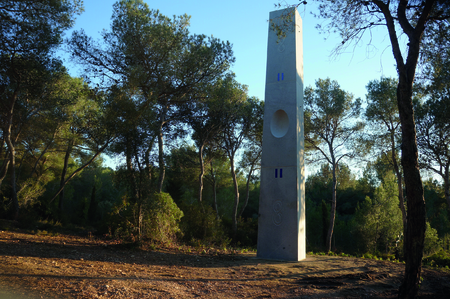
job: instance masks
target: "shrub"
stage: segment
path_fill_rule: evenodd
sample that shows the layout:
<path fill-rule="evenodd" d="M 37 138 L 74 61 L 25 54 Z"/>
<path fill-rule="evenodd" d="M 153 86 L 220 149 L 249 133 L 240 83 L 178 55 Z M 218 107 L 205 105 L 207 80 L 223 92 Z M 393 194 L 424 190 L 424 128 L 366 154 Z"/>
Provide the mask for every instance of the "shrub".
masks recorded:
<path fill-rule="evenodd" d="M 107 227 L 109 236 L 118 239 L 126 241 L 136 241 L 137 233 L 136 227 L 133 220 L 133 205 L 129 203 L 129 198 L 125 195 L 117 202 L 111 207 L 111 211 L 106 215 L 104 222 Z M 106 227 L 101 227 L 102 231 L 106 231 Z"/>
<path fill-rule="evenodd" d="M 424 254 L 425 256 L 434 254 L 434 253 L 438 252 L 441 248 L 441 242 L 438 237 L 437 230 L 431 227 L 429 222 L 426 222 L 426 227 L 424 245 Z"/>
<path fill-rule="evenodd" d="M 150 239 L 155 242 L 168 243 L 175 241 L 177 233 L 180 232 L 179 224 L 180 220 L 183 216 L 183 212 L 178 207 L 168 193 L 154 193 L 151 197 L 151 201 L 145 204 L 143 217 L 144 217 L 142 224 L 143 236 Z"/>
<path fill-rule="evenodd" d="M 443 250 L 440 251 L 434 254 L 423 259 L 423 263 L 432 266 L 438 266 L 443 267 L 450 266 L 450 253 L 447 252 Z"/>
<path fill-rule="evenodd" d="M 192 245 L 196 246 L 200 244 L 214 244 L 220 246 L 227 246 L 230 242 L 225 233 L 221 221 L 217 217 L 213 208 L 208 205 L 195 202 L 196 203 L 189 204 L 185 203 L 181 206 L 184 213 L 184 217 L 181 221 L 181 226 L 185 241 L 193 243 Z"/>

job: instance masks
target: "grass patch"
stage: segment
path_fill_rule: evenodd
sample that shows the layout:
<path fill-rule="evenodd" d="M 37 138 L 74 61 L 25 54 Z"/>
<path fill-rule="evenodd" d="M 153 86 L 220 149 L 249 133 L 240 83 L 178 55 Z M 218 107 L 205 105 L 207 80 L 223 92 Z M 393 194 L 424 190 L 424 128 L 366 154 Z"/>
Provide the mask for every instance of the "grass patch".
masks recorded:
<path fill-rule="evenodd" d="M 427 257 L 423 259 L 423 264 L 428 266 L 440 268 L 449 269 L 450 267 L 450 253 L 443 250 L 439 251 L 439 252 Z"/>

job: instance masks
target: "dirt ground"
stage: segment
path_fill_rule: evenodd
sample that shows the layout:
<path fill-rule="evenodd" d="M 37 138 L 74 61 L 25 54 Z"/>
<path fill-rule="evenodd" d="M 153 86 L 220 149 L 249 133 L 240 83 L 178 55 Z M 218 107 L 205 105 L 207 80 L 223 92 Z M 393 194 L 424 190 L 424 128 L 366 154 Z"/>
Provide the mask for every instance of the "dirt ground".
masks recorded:
<path fill-rule="evenodd" d="M 384 261 L 344 257 L 308 255 L 306 261 L 296 262 L 269 261 L 256 258 L 255 253 L 227 252 L 210 249 L 199 252 L 185 247 L 178 247 L 150 250 L 126 248 L 114 241 L 66 235 L 50 236 L 14 231 L 0 231 L 0 298 L 20 299 L 25 298 L 396 298 L 405 265 Z M 449 298 L 450 290 L 450 273 L 425 269 L 419 296 L 423 298 Z"/>

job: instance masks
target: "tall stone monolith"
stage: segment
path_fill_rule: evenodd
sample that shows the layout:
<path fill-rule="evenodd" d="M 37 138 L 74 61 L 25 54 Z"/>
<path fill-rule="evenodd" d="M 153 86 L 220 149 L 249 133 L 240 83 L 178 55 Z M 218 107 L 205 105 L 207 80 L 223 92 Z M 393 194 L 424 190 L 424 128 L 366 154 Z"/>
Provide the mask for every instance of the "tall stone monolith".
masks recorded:
<path fill-rule="evenodd" d="M 302 21 L 296 9 L 290 8 L 271 12 L 269 26 L 266 76 L 265 103 L 263 137 L 263 148 L 261 166 L 261 179 L 258 232 L 257 256 L 261 258 L 297 261 L 304 259 L 306 252 L 305 207 L 305 193 L 304 184 L 305 180 L 304 161 L 303 76 L 303 60 Z M 280 28 L 284 35 L 277 34 L 276 28 Z"/>

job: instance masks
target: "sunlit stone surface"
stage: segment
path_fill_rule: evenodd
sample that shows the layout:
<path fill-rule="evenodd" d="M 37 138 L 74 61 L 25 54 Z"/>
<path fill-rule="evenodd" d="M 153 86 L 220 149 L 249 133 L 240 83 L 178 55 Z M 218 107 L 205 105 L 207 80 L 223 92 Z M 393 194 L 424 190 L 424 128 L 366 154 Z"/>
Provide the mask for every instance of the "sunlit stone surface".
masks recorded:
<path fill-rule="evenodd" d="M 258 235 L 257 256 L 261 258 L 295 261 L 305 259 L 306 247 L 304 182 L 305 182 L 304 162 L 303 111 L 303 63 L 302 20 L 295 9 L 289 20 L 289 27 L 284 38 L 279 38 L 269 23 L 265 100 L 265 107 L 263 137 L 263 149 L 261 167 L 261 180 Z M 277 10 L 270 13 L 271 23 L 282 24 L 287 16 L 293 9 Z"/>

